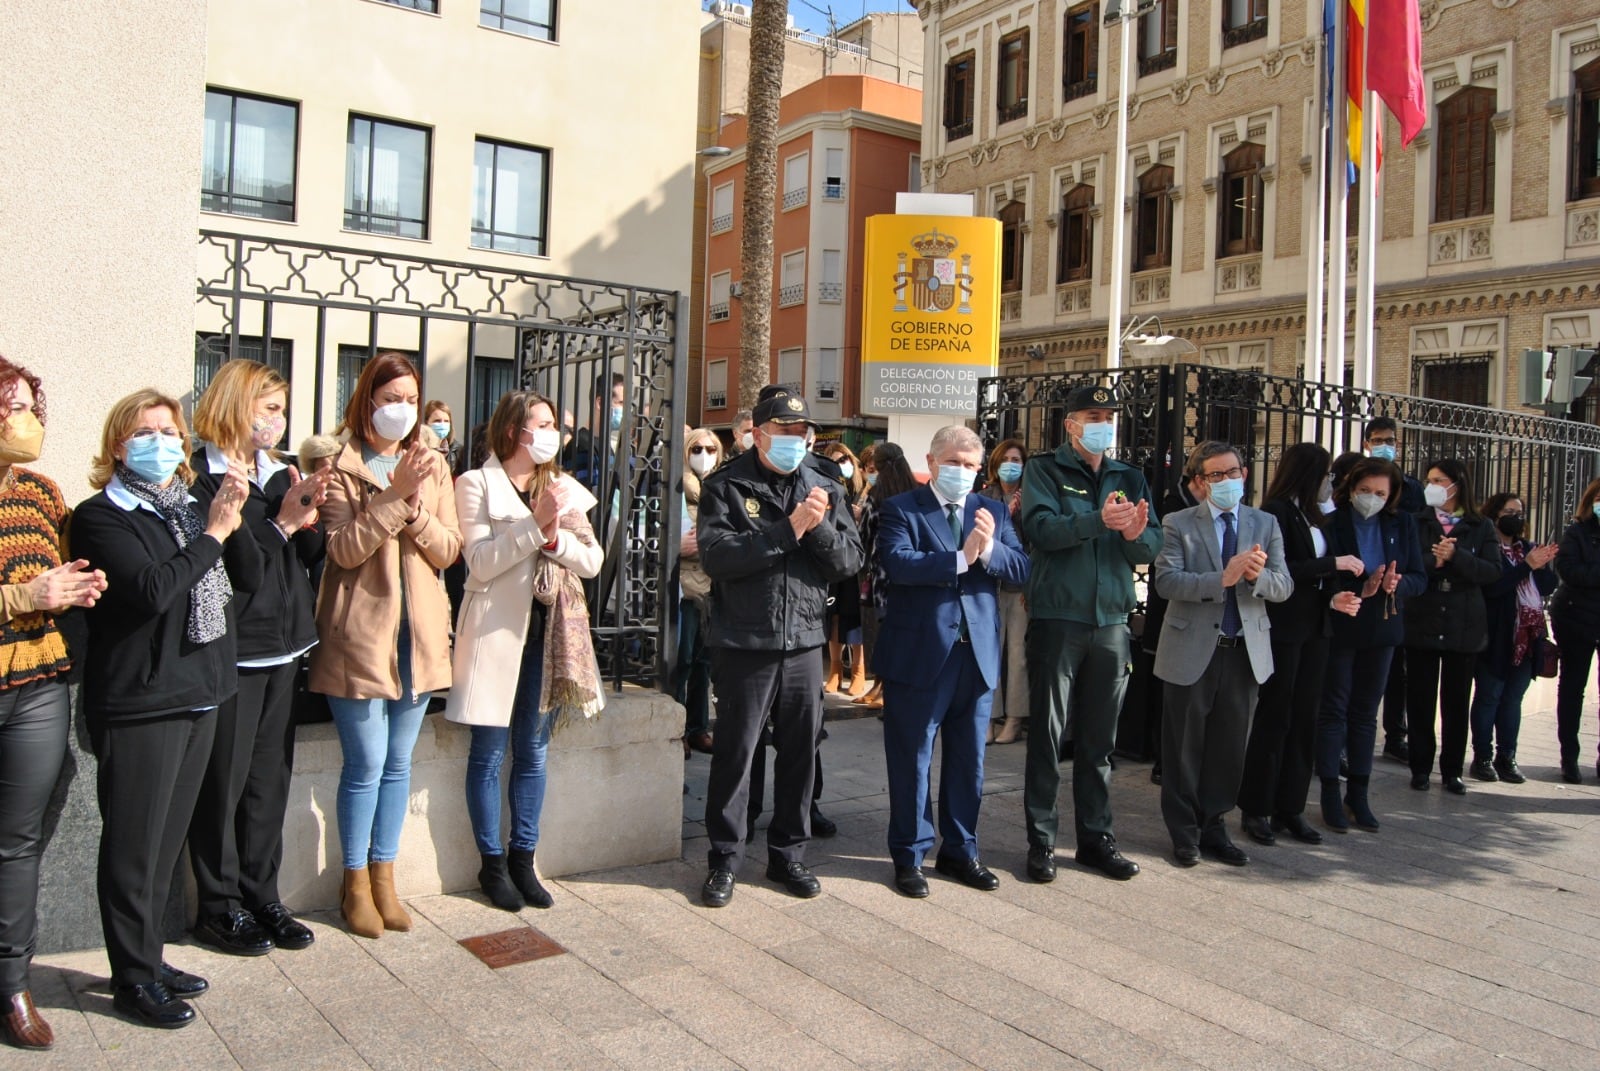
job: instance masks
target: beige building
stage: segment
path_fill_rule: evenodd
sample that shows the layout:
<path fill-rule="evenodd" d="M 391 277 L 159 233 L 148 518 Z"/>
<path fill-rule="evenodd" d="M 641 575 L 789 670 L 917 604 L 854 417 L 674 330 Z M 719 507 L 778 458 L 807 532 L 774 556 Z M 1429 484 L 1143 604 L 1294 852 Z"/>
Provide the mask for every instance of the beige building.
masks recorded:
<path fill-rule="evenodd" d="M 1376 309 L 1376 388 L 1501 407 L 1519 404 L 1517 369 L 1522 348 L 1600 341 L 1600 17 L 1578 5 L 1517 0 L 1426 0 L 1421 4 L 1429 121 L 1410 149 L 1401 149 L 1394 120 L 1387 119 Z M 1206 363 L 1294 376 L 1303 360 L 1308 247 L 1321 253 L 1322 242 L 1308 233 L 1316 191 L 1312 174 L 1313 98 L 1322 5 L 1314 0 L 1161 0 L 1139 21 L 1129 136 L 1128 315 L 1157 314 L 1165 331 L 1189 337 Z M 929 66 L 923 128 L 924 189 L 973 193 L 980 209 L 1005 223 L 1002 372 L 1088 369 L 1106 364 L 1115 113 L 1121 31 L 1102 25 L 1103 5 L 1055 0 L 919 0 Z"/>

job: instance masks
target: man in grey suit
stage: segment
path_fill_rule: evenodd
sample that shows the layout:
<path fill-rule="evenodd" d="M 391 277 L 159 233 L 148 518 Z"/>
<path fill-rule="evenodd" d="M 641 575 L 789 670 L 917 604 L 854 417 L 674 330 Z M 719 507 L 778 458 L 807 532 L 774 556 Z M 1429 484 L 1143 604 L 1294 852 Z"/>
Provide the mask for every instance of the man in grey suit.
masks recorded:
<path fill-rule="evenodd" d="M 1202 855 L 1233 866 L 1246 865 L 1249 857 L 1229 840 L 1223 818 L 1235 806 L 1258 687 L 1274 671 L 1266 603 L 1287 600 L 1294 586 L 1285 565 L 1281 532 L 1274 516 L 1241 504 L 1247 472 L 1236 449 L 1227 443 L 1207 442 L 1197 446 L 1186 464 L 1186 476 L 1204 495 L 1198 506 L 1170 514 L 1163 520 L 1163 546 L 1151 570 L 1155 590 L 1169 602 L 1153 669 L 1165 684 L 1162 738 L 1162 809 L 1179 866 L 1194 866 Z"/>

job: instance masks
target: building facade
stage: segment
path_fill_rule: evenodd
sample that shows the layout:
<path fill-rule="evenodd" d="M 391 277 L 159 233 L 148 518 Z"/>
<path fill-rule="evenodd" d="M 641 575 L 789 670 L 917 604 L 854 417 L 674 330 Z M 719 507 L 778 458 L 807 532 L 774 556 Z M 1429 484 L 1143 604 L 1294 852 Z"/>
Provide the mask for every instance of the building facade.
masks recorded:
<path fill-rule="evenodd" d="M 865 76 L 832 74 L 783 97 L 781 104 L 775 218 L 770 382 L 790 383 L 802 389 L 825 437 L 838 435 L 854 448 L 886 426 L 881 419 L 860 417 L 861 278 L 866 217 L 894 211 L 896 194 L 913 188 L 920 174 L 918 121 L 922 107 L 920 91 Z M 702 413 L 705 426 L 727 427 L 738 408 L 741 308 L 740 279 L 745 127 L 741 118 L 723 127 L 723 140 L 733 153 L 707 166 L 706 296 L 696 313 L 704 316 Z"/>
<path fill-rule="evenodd" d="M 1521 349 L 1600 341 L 1600 17 L 1571 5 L 1512 0 L 1426 0 L 1421 4 L 1429 125 L 1403 150 L 1394 121 L 1385 114 L 1374 344 L 1376 389 L 1492 406 L 1517 406 Z M 1295 376 L 1304 365 L 1308 254 L 1354 256 L 1354 243 L 1313 234 L 1316 67 L 1321 61 L 1321 4 L 1313 0 L 1159 0 L 1135 23 L 1137 67 L 1129 97 L 1128 315 L 1157 315 L 1165 332 L 1187 336 L 1207 364 Z M 1003 220 L 1002 372 L 1089 369 L 1107 364 L 1110 252 L 1120 29 L 1103 25 L 1103 4 L 1044 0 L 919 0 L 929 72 L 923 120 L 924 189 L 974 194 L 979 210 Z"/>

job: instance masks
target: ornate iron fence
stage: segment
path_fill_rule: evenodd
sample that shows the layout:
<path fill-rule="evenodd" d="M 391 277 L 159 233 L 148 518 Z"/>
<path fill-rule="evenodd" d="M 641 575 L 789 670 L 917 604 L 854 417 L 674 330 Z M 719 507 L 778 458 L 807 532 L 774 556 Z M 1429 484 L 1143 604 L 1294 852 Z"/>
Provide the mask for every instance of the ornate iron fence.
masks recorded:
<path fill-rule="evenodd" d="M 339 422 L 326 390 L 339 374 L 340 358 L 394 348 L 414 354 L 424 373 L 441 352 L 463 363 L 466 373 L 466 411 L 460 423 L 482 419 L 492 407 L 488 384 L 508 378 L 555 400 L 572 435 L 563 464 L 590 485 L 600 500 L 593 514 L 595 529 L 607 546 L 604 570 L 589 590 L 597 655 L 607 680 L 667 688 L 675 655 L 677 592 L 673 579 L 682 518 L 675 492 L 681 478 L 680 431 L 686 417 L 686 300 L 678 291 L 202 230 L 197 291 L 197 352 L 235 357 L 288 347 L 287 365 L 305 367 L 304 350 L 311 349 L 313 425 L 318 432 Z M 621 387 L 622 418 L 613 426 L 611 397 Z M 503 367 L 512 377 L 479 375 Z"/>

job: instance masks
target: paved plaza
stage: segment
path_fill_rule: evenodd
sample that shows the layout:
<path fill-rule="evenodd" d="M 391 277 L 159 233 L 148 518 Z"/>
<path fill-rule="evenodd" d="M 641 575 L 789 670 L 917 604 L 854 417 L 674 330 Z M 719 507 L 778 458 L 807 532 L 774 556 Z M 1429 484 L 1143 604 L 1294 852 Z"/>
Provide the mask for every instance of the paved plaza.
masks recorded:
<path fill-rule="evenodd" d="M 727 909 L 699 907 L 705 843 L 701 819 L 708 757 L 686 762 L 684 860 L 554 881 L 555 909 L 509 916 L 474 894 L 413 899 L 414 932 L 368 941 L 346 936 L 333 915 L 311 915 L 318 942 L 309 950 L 238 960 L 192 945 L 168 946 L 169 961 L 210 977 L 214 990 L 194 1002 L 202 1021 L 171 1034 L 134 1026 L 111 1013 L 102 952 L 50 956 L 34 964 L 35 995 L 59 1038 L 49 1054 L 0 1050 L 2 1068 L 299 1071 L 327 1069 L 860 1068 L 1108 1069 L 1491 1068 L 1588 1069 L 1600 1068 L 1600 785 L 1563 785 L 1556 774 L 1551 681 L 1530 694 L 1522 750 L 1525 786 L 1470 784 L 1465 798 L 1411 791 L 1406 769 L 1380 759 L 1372 782 L 1382 833 L 1330 835 L 1323 846 L 1257 846 L 1233 833 L 1252 858 L 1248 868 L 1174 866 L 1147 764 L 1122 763 L 1112 785 L 1120 844 L 1145 872 L 1120 885 L 1070 863 L 1070 843 L 1056 883 L 1041 887 L 1023 879 L 1022 744 L 989 748 L 982 857 L 1003 879 L 997 893 L 979 893 L 930 872 L 931 898 L 911 902 L 892 891 L 884 841 L 887 816 L 880 724 L 874 719 L 830 721 L 823 809 L 840 824 L 838 838 L 815 843 L 809 858 L 825 888 L 820 899 L 795 901 L 763 879 L 759 844 Z M 567 952 L 494 971 L 456 942 L 524 923 L 535 926 Z"/>

